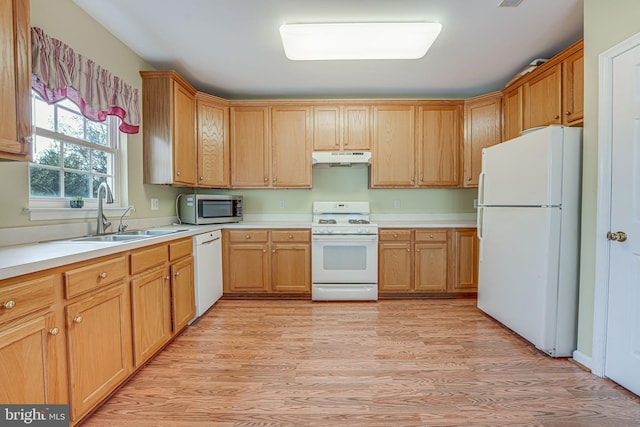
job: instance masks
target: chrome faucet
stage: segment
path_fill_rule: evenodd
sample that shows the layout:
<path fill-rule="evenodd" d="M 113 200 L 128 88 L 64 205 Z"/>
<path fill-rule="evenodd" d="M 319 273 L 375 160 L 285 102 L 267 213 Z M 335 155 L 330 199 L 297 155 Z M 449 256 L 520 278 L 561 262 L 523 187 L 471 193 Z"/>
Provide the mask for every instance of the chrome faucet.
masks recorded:
<path fill-rule="evenodd" d="M 106 193 L 106 203 L 111 204 L 114 202 L 113 195 L 110 188 L 106 182 L 102 182 L 99 187 L 97 192 L 98 204 L 97 223 L 97 227 L 96 234 L 100 235 L 105 234 L 105 231 L 111 224 L 106 217 L 103 212 L 103 193 L 107 192 Z"/>
<path fill-rule="evenodd" d="M 131 206 L 128 206 L 121 216 L 120 219 L 118 230 L 118 232 L 124 232 L 128 226 L 127 224 L 123 224 L 123 219 L 126 214 L 130 211 L 135 212 L 135 208 L 133 205 L 129 205 Z"/>

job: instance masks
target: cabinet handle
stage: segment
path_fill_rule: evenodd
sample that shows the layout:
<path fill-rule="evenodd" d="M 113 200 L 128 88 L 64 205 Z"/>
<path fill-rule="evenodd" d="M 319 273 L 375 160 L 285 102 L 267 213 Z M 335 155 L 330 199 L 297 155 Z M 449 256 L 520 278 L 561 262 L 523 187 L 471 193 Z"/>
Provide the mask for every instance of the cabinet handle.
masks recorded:
<path fill-rule="evenodd" d="M 82 322 L 83 319 L 82 316 L 76 316 L 73 320 L 74 323 L 78 323 L 78 324 Z"/>
<path fill-rule="evenodd" d="M 50 335 L 54 335 L 54 336 L 58 334 L 59 333 L 59 329 L 56 327 L 53 328 L 48 331 Z"/>
<path fill-rule="evenodd" d="M 103 279 L 107 277 L 109 275 L 105 272 L 101 272 L 99 275 L 99 277 Z"/>
<path fill-rule="evenodd" d="M 4 302 L 2 305 L 2 307 L 6 309 L 10 309 L 14 307 L 16 304 L 16 302 L 12 300 L 11 300 Z"/>

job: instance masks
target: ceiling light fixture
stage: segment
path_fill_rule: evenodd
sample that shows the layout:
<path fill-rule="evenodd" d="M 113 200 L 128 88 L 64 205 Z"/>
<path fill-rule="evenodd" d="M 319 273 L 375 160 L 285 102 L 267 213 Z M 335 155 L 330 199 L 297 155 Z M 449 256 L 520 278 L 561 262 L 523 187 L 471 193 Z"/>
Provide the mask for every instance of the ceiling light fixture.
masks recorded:
<path fill-rule="evenodd" d="M 383 59 L 418 59 L 424 56 L 441 31 L 441 24 L 437 23 L 417 22 L 405 23 L 325 23 L 303 24 L 284 24 L 279 28 L 286 57 L 292 60 L 360 60 Z"/>

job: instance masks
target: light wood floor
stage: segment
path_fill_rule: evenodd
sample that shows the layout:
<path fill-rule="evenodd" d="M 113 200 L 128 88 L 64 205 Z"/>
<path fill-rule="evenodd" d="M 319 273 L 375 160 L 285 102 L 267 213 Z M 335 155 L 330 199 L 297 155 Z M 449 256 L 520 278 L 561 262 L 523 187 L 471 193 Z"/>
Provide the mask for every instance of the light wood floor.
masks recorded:
<path fill-rule="evenodd" d="M 640 426 L 640 399 L 612 382 L 592 375 L 569 361 L 549 358 L 478 310 L 473 299 L 460 300 L 390 300 L 373 303 L 312 303 L 308 301 L 252 301 L 222 300 L 142 370 L 84 423 L 83 427 L 110 426 L 408 426 L 432 425 L 437 426 L 481 425 L 488 426 Z"/>

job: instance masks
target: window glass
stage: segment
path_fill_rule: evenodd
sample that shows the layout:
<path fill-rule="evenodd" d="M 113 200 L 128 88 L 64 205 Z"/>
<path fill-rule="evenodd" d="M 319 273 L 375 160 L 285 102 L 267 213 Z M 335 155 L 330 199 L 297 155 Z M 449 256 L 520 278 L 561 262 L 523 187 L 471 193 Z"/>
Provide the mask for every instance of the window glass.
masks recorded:
<path fill-rule="evenodd" d="M 34 91 L 32 94 L 34 137 L 32 162 L 30 166 L 30 196 L 32 201 L 47 199 L 59 199 L 61 203 L 66 203 L 66 198 L 77 196 L 96 201 L 98 185 L 105 180 L 108 184 L 117 200 L 115 184 L 118 150 L 118 132 L 114 122 L 115 118 L 110 117 L 103 123 L 93 122 L 81 115 L 77 106 L 67 99 L 48 106 Z"/>

